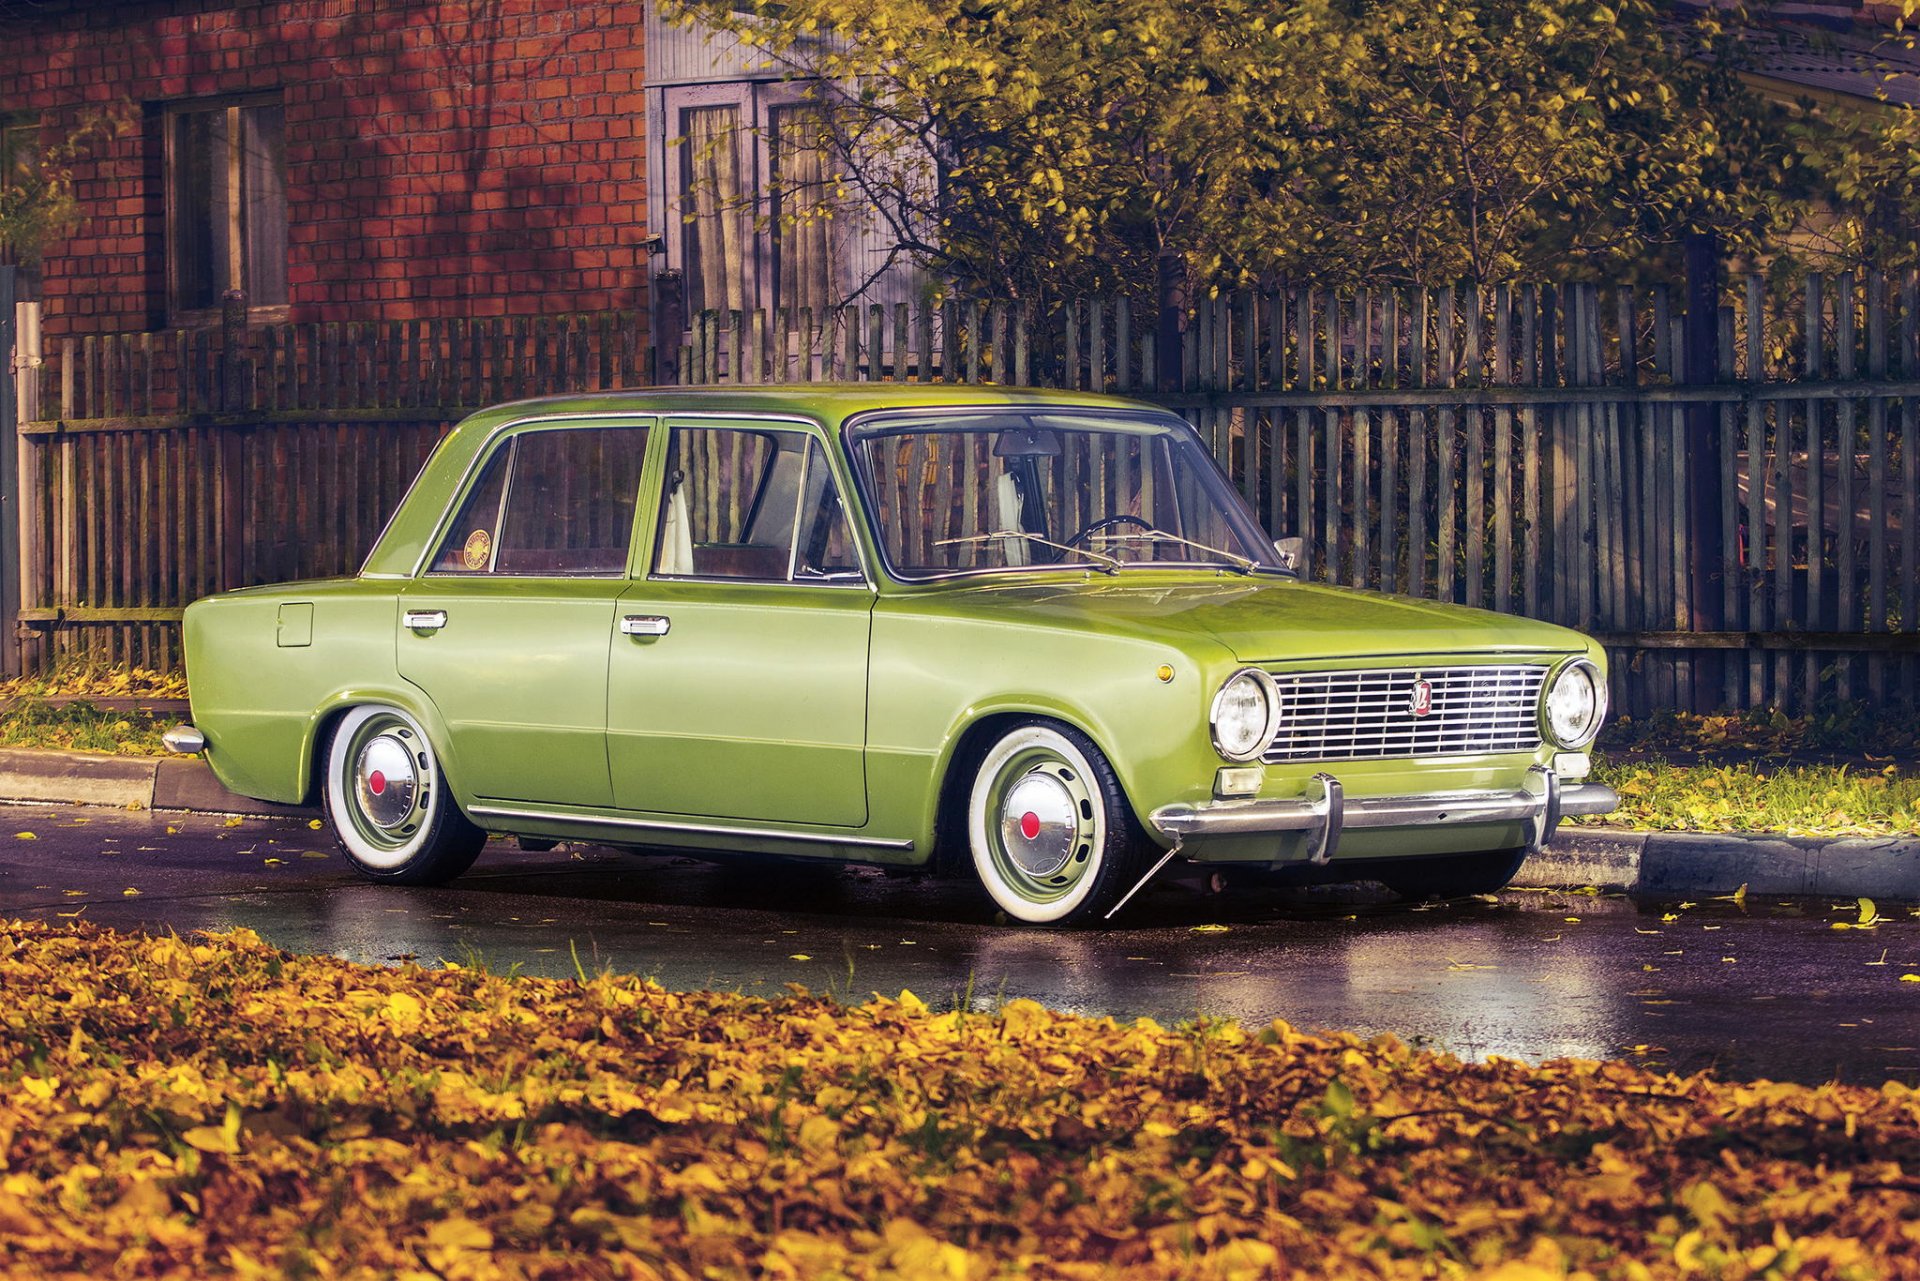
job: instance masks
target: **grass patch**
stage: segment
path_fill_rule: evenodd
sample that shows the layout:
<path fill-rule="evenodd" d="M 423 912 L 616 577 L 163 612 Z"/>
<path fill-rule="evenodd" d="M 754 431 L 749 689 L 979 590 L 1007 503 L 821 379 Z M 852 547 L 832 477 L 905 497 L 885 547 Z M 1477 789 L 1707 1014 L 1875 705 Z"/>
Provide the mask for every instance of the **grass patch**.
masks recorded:
<path fill-rule="evenodd" d="M 0 1158 L 0 1254 L 19 1275 L 235 1276 L 1180 1277 L 1873 1277 L 1897 1274 L 1913 1251 L 1911 1154 L 1920 1143 L 1920 1095 L 1908 1089 L 1683 1080 L 1618 1061 L 1464 1062 L 1393 1041 L 1214 1023 L 1186 1031 L 1058 1014 L 1020 999 L 994 1014 L 934 1013 L 909 993 L 847 1007 L 800 990 L 776 1002 L 716 992 L 674 993 L 636 978 L 518 979 L 461 968 L 387 970 L 277 952 L 246 931 L 182 940 L 19 922 L 0 925 Z M 1887 1002 L 1920 1000 L 1920 977 L 1889 966 Z"/>
<path fill-rule="evenodd" d="M 125 755 L 167 755 L 160 737 L 173 718 L 99 707 L 91 699 L 182 699 L 188 695 L 184 675 L 158 673 L 142 669 L 86 667 L 69 665 L 52 672 L 0 682 L 0 746 L 85 751 Z"/>
<path fill-rule="evenodd" d="M 1886 836 L 1911 834 L 1920 828 L 1920 774 L 1894 766 L 1859 771 L 1849 765 L 1776 765 L 1752 760 L 1727 764 L 1677 763 L 1658 757 L 1615 760 L 1598 757 L 1593 778 L 1614 788 L 1622 800 L 1614 814 L 1573 821 L 1622 825 L 1641 830 L 1713 832 L 1773 832 L 1802 836 Z"/>
<path fill-rule="evenodd" d="M 1795 718 L 1766 709 L 1713 715 L 1664 712 L 1640 718 L 1619 717 L 1604 728 L 1595 749 L 1595 780 L 1613 787 L 1621 795 L 1621 807 L 1611 815 L 1574 821 L 1620 825 L 1642 830 L 1717 832 L 1771 832 L 1808 836 L 1893 836 L 1920 831 L 1920 728 L 1911 716 L 1880 713 L 1845 704 Z"/>
<path fill-rule="evenodd" d="M 126 755 L 168 755 L 160 736 L 170 723 L 140 714 L 105 710 L 83 701 L 54 706 L 35 698 L 22 698 L 7 705 L 0 713 L 0 747 L 14 747 L 71 750 Z"/>
<path fill-rule="evenodd" d="M 1700 759 L 1723 763 L 1739 760 L 1762 760 L 1774 762 L 1884 764 L 1891 762 L 1920 763 L 1920 723 L 1911 715 L 1870 711 L 1849 703 L 1795 718 L 1769 709 L 1708 715 L 1665 711 L 1637 718 L 1620 716 L 1604 725 L 1595 750 L 1606 755 L 1646 755 L 1681 761 Z"/>

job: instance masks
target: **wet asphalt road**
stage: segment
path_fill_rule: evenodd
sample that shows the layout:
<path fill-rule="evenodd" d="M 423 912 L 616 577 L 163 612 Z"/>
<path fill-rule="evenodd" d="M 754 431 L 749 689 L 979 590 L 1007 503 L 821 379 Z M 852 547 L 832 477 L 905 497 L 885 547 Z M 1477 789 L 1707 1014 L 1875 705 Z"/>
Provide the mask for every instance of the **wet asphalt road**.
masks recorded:
<path fill-rule="evenodd" d="M 1058 1009 L 1175 1022 L 1202 1015 L 1394 1036 L 1472 1057 L 1621 1056 L 1682 1072 L 1711 1067 L 1730 1077 L 1920 1083 L 1920 979 L 1920 913 L 1908 905 L 1881 904 L 1886 921 L 1869 929 L 1833 928 L 1858 919 L 1857 904 L 1835 900 L 1667 902 L 1563 891 L 1524 891 L 1439 905 L 1400 904 L 1373 886 L 1208 893 L 1196 884 L 1155 883 L 1104 932 L 1004 927 L 969 886 L 889 877 L 871 869 L 743 862 L 724 865 L 577 845 L 538 855 L 496 841 L 469 875 L 445 889 L 403 889 L 360 882 L 325 832 L 296 821 L 0 806 L 0 918 L 82 919 L 119 928 L 194 930 L 248 926 L 283 948 L 379 964 L 452 961 L 551 976 L 572 976 L 575 962 L 650 976 L 667 985 L 778 994 L 789 981 L 855 998 L 909 988 L 937 1008 L 1026 996 Z"/>

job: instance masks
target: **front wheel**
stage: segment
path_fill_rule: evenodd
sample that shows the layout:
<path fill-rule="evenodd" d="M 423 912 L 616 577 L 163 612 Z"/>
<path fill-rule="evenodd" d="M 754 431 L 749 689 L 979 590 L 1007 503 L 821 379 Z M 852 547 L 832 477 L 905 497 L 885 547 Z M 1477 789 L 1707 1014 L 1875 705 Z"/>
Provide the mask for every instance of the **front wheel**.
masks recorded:
<path fill-rule="evenodd" d="M 1031 924 L 1083 922 L 1098 917 L 1134 885 L 1144 865 L 1146 843 L 1112 768 L 1090 740 L 1070 727 L 1036 719 L 1013 726 L 989 748 L 976 769 L 969 799 L 969 844 L 977 876 L 993 902 L 1012 920 Z"/>
<path fill-rule="evenodd" d="M 372 880 L 409 885 L 442 885 L 471 867 L 485 842 L 485 833 L 466 818 L 452 796 L 433 749 L 419 723 L 410 714 L 390 706 L 374 705 L 351 708 L 337 724 L 328 745 L 323 792 L 325 808 L 337 842 L 358 872 Z"/>
<path fill-rule="evenodd" d="M 1510 883 L 1528 856 L 1525 848 L 1462 855 L 1440 856 L 1408 861 L 1404 864 L 1381 869 L 1376 876 L 1390 891 L 1409 899 L 1463 897 L 1498 892 Z"/>

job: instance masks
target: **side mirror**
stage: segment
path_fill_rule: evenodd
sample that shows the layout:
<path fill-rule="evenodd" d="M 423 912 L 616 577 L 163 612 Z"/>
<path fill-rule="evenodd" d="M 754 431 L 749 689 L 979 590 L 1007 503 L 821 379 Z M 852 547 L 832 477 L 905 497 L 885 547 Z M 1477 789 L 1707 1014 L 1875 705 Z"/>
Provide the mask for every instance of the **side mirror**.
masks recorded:
<path fill-rule="evenodd" d="M 1280 566 L 1287 571 L 1297 573 L 1304 555 L 1304 537 L 1294 536 L 1274 540 L 1274 546 Z"/>

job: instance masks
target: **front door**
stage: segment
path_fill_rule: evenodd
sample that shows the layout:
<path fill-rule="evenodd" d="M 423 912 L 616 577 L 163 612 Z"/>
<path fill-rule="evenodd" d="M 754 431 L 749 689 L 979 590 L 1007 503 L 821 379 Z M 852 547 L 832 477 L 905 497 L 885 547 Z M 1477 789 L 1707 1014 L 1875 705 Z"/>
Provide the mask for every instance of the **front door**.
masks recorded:
<path fill-rule="evenodd" d="M 605 749 L 607 666 L 618 599 L 627 585 L 628 556 L 648 426 L 621 422 L 544 424 L 508 435 L 494 445 L 424 573 L 403 592 L 398 641 L 398 670 L 429 696 L 450 732 L 449 771 L 473 796 L 602 808 L 613 803 Z"/>
<path fill-rule="evenodd" d="M 868 642 L 873 596 L 850 536 L 823 442 L 803 430 L 768 425 L 672 419 L 652 566 L 620 599 L 609 672 L 607 741 L 615 803 L 624 810 L 738 820 L 858 827 L 866 822 L 864 755 Z"/>

